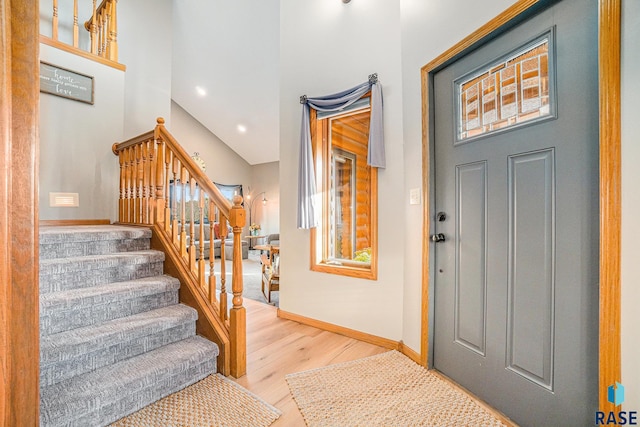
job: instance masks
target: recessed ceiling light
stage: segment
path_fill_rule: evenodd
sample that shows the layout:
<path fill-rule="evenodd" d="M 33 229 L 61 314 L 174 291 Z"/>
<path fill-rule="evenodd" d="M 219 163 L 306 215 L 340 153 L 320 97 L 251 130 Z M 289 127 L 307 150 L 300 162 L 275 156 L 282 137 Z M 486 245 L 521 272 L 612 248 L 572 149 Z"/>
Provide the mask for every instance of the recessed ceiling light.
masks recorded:
<path fill-rule="evenodd" d="M 247 129 L 248 128 L 244 125 L 240 124 L 236 126 L 239 133 L 246 133 Z"/>
<path fill-rule="evenodd" d="M 206 96 L 207 93 L 205 88 L 204 88 L 200 86 L 196 86 L 195 88 L 198 95 L 202 97 Z"/>

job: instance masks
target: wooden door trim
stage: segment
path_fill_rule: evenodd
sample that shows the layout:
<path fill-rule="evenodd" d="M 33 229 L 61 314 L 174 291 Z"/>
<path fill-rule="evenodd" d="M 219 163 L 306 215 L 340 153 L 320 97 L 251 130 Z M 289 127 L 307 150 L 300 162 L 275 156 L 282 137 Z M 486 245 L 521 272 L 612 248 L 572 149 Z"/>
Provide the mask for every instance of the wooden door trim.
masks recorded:
<path fill-rule="evenodd" d="M 605 386 L 621 380 L 621 270 L 620 266 L 621 252 L 621 92 L 620 70 L 621 32 L 621 0 L 599 0 L 599 44 L 598 48 L 599 62 L 600 162 L 600 241 L 599 362 L 599 410 L 604 411 L 613 411 L 616 406 L 608 402 Z"/>
<path fill-rule="evenodd" d="M 39 66 L 38 61 L 39 3 L 34 1 L 3 0 L 0 4 L 0 96 L 0 170 L 2 174 L 0 189 L 0 280 L 0 425 L 39 425 L 39 331 L 38 288 L 38 164 Z"/>
<path fill-rule="evenodd" d="M 613 410 L 613 406 L 607 400 L 605 385 L 621 380 L 620 290 L 621 182 L 620 87 L 620 34 L 621 0 L 599 0 L 598 47 L 599 60 L 600 158 L 600 262 L 599 323 L 599 394 L 600 410 L 606 411 Z M 422 271 L 421 338 L 420 360 L 424 366 L 428 366 L 429 345 L 430 279 L 429 261 L 430 257 L 429 247 L 431 185 L 431 153 L 433 141 L 432 108 L 433 77 L 435 73 L 482 44 L 490 38 L 513 27 L 539 10 L 551 6 L 554 1 L 538 0 L 520 0 L 483 26 L 421 68 L 422 102 L 422 144 L 423 222 L 422 239 L 423 265 Z"/>

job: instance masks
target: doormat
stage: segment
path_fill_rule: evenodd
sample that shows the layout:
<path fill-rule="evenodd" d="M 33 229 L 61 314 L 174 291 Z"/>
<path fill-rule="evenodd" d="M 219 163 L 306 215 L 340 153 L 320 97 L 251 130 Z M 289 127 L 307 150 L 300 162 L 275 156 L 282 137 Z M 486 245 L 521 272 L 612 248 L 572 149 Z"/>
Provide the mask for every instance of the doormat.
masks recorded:
<path fill-rule="evenodd" d="M 219 374 L 215 374 L 178 392 L 170 395 L 114 423 L 110 427 L 165 427 L 169 426 L 198 427 L 266 427 L 270 425 L 281 415 L 280 411 L 233 381 Z"/>
<path fill-rule="evenodd" d="M 481 426 L 494 427 L 507 425 L 469 396 L 437 375 L 425 369 L 397 351 L 391 351 L 385 353 L 353 361 L 288 375 L 286 379 L 292 394 L 306 422 L 309 427 L 388 426 L 437 426 L 442 427 Z"/>

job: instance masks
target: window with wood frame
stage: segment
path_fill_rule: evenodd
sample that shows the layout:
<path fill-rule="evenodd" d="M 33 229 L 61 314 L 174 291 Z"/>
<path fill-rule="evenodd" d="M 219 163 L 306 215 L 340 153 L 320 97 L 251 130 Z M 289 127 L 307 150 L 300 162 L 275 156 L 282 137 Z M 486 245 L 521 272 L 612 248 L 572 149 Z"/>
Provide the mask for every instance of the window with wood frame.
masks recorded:
<path fill-rule="evenodd" d="M 370 118 L 369 97 L 364 97 L 348 110 L 328 116 L 310 109 L 311 132 L 314 155 L 317 187 L 322 207 L 322 215 L 320 225 L 311 231 L 311 270 L 375 280 L 377 279 L 377 169 L 367 165 L 367 159 Z"/>

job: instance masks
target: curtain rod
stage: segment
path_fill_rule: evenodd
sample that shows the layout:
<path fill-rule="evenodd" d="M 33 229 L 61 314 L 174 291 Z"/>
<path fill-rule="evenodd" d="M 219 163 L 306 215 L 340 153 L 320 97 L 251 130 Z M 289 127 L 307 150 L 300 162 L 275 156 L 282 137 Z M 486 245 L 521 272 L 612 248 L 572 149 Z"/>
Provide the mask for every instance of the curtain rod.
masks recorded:
<path fill-rule="evenodd" d="M 377 73 L 373 73 L 368 76 L 368 81 L 370 85 L 372 85 L 378 83 L 378 75 Z M 306 104 L 308 99 L 307 95 L 304 95 L 300 96 L 300 104 Z"/>

